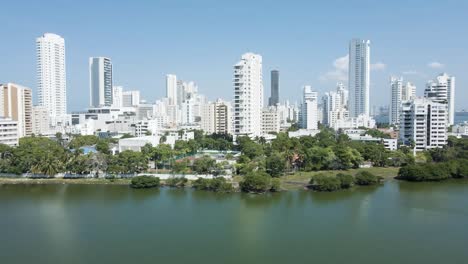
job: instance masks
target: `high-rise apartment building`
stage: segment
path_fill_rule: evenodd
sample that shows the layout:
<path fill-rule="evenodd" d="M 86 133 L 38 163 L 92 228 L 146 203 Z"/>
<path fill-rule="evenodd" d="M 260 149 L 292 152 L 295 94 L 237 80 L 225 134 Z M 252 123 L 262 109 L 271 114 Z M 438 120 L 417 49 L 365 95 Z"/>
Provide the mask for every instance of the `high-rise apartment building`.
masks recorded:
<path fill-rule="evenodd" d="M 391 101 L 389 111 L 389 124 L 394 125 L 398 125 L 400 120 L 400 113 L 403 102 L 412 100 L 416 98 L 416 88 L 413 84 L 409 82 L 405 83 L 404 82 L 402 77 L 397 77 L 393 76 L 390 78 L 391 96 Z"/>
<path fill-rule="evenodd" d="M 400 138 L 403 143 L 407 145 L 414 144 L 415 151 L 420 151 L 433 148 L 439 148 L 445 146 L 447 143 L 447 127 L 446 125 L 448 116 L 446 103 L 439 103 L 427 98 L 418 98 L 411 101 L 406 101 L 402 103 L 400 122 Z"/>
<path fill-rule="evenodd" d="M 390 76 L 391 96 L 391 100 L 389 114 L 389 124 L 394 125 L 398 125 L 399 123 L 400 116 L 400 112 L 402 101 L 403 79 L 402 77 L 398 77 L 392 76 L 391 78 Z"/>
<path fill-rule="evenodd" d="M 446 103 L 448 106 L 448 121 L 447 125 L 454 125 L 455 107 L 455 76 L 450 76 L 446 73 L 442 73 L 433 80 L 428 82 L 425 91 L 425 97 L 439 103 Z"/>
<path fill-rule="evenodd" d="M 172 105 L 177 105 L 178 101 L 177 83 L 177 79 L 176 75 L 171 74 L 167 74 L 166 77 L 166 96 L 169 100 L 169 104 Z"/>
<path fill-rule="evenodd" d="M 363 114 L 369 116 L 370 112 L 369 104 L 370 105 L 369 97 L 370 89 L 370 40 L 353 39 L 350 43 L 349 48 L 349 105 L 350 117 L 357 117 Z"/>
<path fill-rule="evenodd" d="M 0 85 L 0 116 L 10 119 L 17 122 L 17 128 L 19 137 L 23 137 L 32 135 L 33 131 L 32 114 L 32 92 L 30 88 L 25 87 L 12 83 L 8 83 L 6 84 Z"/>
<path fill-rule="evenodd" d="M 301 108 L 301 113 L 300 124 L 301 128 L 311 130 L 318 129 L 318 93 L 315 91 L 313 91 L 311 86 L 303 86 L 303 100 Z"/>
<path fill-rule="evenodd" d="M 271 95 L 269 99 L 269 106 L 276 106 L 279 102 L 279 71 L 277 70 L 272 70 L 271 73 Z"/>
<path fill-rule="evenodd" d="M 201 129 L 209 134 L 215 133 L 222 134 L 231 134 L 231 106 L 228 102 L 218 99 L 217 101 L 204 104 L 201 108 Z"/>
<path fill-rule="evenodd" d="M 90 106 L 93 107 L 112 106 L 113 102 L 113 89 L 112 68 L 112 64 L 110 58 L 100 57 L 90 57 L 89 60 L 89 71 L 90 93 Z"/>
<path fill-rule="evenodd" d="M 234 86 L 234 134 L 239 135 L 253 135 L 260 136 L 261 132 L 262 112 L 264 100 L 263 91 L 262 58 L 260 55 L 246 52 L 238 63 L 234 65 L 234 76 L 233 80 Z"/>
<path fill-rule="evenodd" d="M 36 39 L 37 63 L 38 95 L 38 104 L 47 108 L 49 113 L 50 121 L 52 126 L 64 125 L 67 119 L 67 95 L 65 57 L 65 40 L 57 34 L 47 33 Z"/>

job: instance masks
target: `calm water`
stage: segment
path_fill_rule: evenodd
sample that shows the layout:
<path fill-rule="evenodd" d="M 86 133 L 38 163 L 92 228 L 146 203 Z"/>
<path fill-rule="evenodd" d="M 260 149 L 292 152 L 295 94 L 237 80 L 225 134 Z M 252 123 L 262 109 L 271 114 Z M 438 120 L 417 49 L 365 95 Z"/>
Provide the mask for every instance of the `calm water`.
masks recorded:
<path fill-rule="evenodd" d="M 459 124 L 464 122 L 467 121 L 468 123 L 468 112 L 457 112 L 455 113 L 454 122 L 455 124 Z"/>
<path fill-rule="evenodd" d="M 0 263 L 232 263 L 468 263 L 468 182 L 415 184 L 392 181 L 379 188 L 362 188 L 358 190 L 333 193 L 316 193 L 301 191 L 261 196 L 238 194 L 225 195 L 187 190 L 133 190 L 125 186 L 100 186 L 84 185 L 0 186 Z"/>

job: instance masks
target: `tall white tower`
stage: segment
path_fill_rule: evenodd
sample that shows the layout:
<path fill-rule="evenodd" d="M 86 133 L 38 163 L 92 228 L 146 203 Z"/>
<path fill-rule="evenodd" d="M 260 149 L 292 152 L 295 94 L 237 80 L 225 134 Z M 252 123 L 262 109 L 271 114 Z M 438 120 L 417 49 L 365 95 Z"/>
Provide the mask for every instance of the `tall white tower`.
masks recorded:
<path fill-rule="evenodd" d="M 176 75 L 171 74 L 167 74 L 166 77 L 166 96 L 169 100 L 169 104 L 172 105 L 177 105 L 177 79 Z"/>
<path fill-rule="evenodd" d="M 308 129 L 318 129 L 318 93 L 315 91 L 313 91 L 311 86 L 303 86 L 303 102 L 301 106 L 301 128 Z"/>
<path fill-rule="evenodd" d="M 455 76 L 450 76 L 446 73 L 442 73 L 433 80 L 428 82 L 425 91 L 425 97 L 429 98 L 436 102 L 441 103 L 446 103 L 448 106 L 448 125 L 454 125 L 455 105 Z"/>
<path fill-rule="evenodd" d="M 349 48 L 349 105 L 350 117 L 357 117 L 362 114 L 368 116 L 369 116 L 369 105 L 370 65 L 370 40 L 353 39 L 350 43 Z"/>
<path fill-rule="evenodd" d="M 389 124 L 393 125 L 397 125 L 399 124 L 400 114 L 400 110 L 402 101 L 403 85 L 403 78 L 399 77 L 399 78 L 392 76 L 391 78 L 390 76 L 391 96 L 391 101 L 389 113 Z"/>
<path fill-rule="evenodd" d="M 110 58 L 100 57 L 92 57 L 89 59 L 90 93 L 90 106 L 93 107 L 111 106 L 113 103 L 113 91 L 112 68 L 112 64 Z"/>
<path fill-rule="evenodd" d="M 262 110 L 264 102 L 262 67 L 262 58 L 259 54 L 247 53 L 242 56 L 240 61 L 234 65 L 234 77 L 233 81 L 234 85 L 234 134 L 239 135 L 249 135 L 249 134 L 258 136 L 261 135 Z"/>
<path fill-rule="evenodd" d="M 37 63 L 38 95 L 38 104 L 47 108 L 52 126 L 62 125 L 66 121 L 67 108 L 66 85 L 65 49 L 65 42 L 63 38 L 58 35 L 50 33 L 45 33 L 44 35 L 36 39 Z"/>

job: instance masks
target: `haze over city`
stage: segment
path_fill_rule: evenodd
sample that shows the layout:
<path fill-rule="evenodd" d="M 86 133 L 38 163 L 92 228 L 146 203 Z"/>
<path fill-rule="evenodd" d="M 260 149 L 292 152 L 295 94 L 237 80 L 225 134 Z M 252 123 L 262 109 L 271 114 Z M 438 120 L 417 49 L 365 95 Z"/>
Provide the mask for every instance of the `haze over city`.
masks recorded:
<path fill-rule="evenodd" d="M 37 93 L 35 39 L 47 31 L 58 34 L 66 40 L 66 55 L 68 111 L 77 111 L 89 107 L 89 80 L 88 57 L 103 56 L 112 58 L 114 85 L 122 85 L 126 90 L 140 90 L 143 98 L 150 102 L 165 96 L 165 75 L 172 73 L 185 80 L 193 80 L 198 84 L 199 92 L 211 99 L 221 97 L 231 101 L 233 96 L 232 67 L 244 52 L 262 54 L 266 102 L 269 95 L 269 70 L 280 69 L 280 100 L 301 101 L 302 85 L 311 85 L 320 95 L 335 88 L 337 81 L 347 82 L 347 57 L 349 40 L 353 38 L 369 39 L 371 43 L 371 67 L 370 106 L 390 105 L 390 90 L 389 79 L 391 75 L 402 76 L 416 85 L 418 95 L 422 95 L 427 81 L 443 71 L 457 77 L 456 109 L 466 108 L 468 95 L 466 71 L 468 58 L 465 50 L 468 45 L 465 11 L 468 4 L 464 1 L 410 1 L 375 2 L 371 1 L 328 1 L 324 3 L 312 3 L 308 1 L 292 1 L 285 3 L 273 3 L 269 1 L 195 1 L 134 1 L 125 3 L 112 1 L 47 1 L 9 1 L 3 4 L 3 21 L 9 21 L 0 28 L 0 33 L 8 40 L 1 43 L 0 56 L 6 63 L 0 64 L 0 84 L 12 81 L 32 88 L 35 102 Z"/>

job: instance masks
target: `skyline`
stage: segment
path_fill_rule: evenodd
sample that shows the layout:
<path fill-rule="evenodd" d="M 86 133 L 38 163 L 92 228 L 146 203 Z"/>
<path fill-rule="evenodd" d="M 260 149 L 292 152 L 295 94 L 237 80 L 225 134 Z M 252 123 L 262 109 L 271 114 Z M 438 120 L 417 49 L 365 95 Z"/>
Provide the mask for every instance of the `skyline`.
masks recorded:
<path fill-rule="evenodd" d="M 250 24 L 244 21 L 237 21 L 237 27 L 232 30 L 236 23 L 230 21 L 241 8 L 229 3 L 220 4 L 213 1 L 202 1 L 199 6 L 189 3 L 182 4 L 162 1 L 156 4 L 136 5 L 117 3 L 111 4 L 109 14 L 97 19 L 92 14 L 99 14 L 106 4 L 102 1 L 95 9 L 89 10 L 78 4 L 76 11 L 72 3 L 68 3 L 74 10 L 73 14 L 57 11 L 63 7 L 61 3 L 54 6 L 50 3 L 30 3 L 36 12 L 44 11 L 43 19 L 35 21 L 35 16 L 25 16 L 24 21 L 2 27 L 0 33 L 10 39 L 2 44 L 0 56 L 10 63 L 0 65 L 0 83 L 14 82 L 32 89 L 37 104 L 37 83 L 35 71 L 35 39 L 48 31 L 63 36 L 67 44 L 67 91 L 69 112 L 89 107 L 89 88 L 88 61 L 90 57 L 110 57 L 114 67 L 114 85 L 123 86 L 125 90 L 140 90 L 143 98 L 151 102 L 165 96 L 165 75 L 173 73 L 183 80 L 197 82 L 200 92 L 212 100 L 219 97 L 232 101 L 232 68 L 241 54 L 251 51 L 263 56 L 263 73 L 275 69 L 281 71 L 280 90 L 280 100 L 300 101 L 303 85 L 310 85 L 321 95 L 336 88 L 336 81 L 345 81 L 346 77 L 348 43 L 353 38 L 371 39 L 371 81 L 370 94 L 371 106 L 390 105 L 390 75 L 400 75 L 417 86 L 417 96 L 423 96 L 426 82 L 443 71 L 457 77 L 457 92 L 456 109 L 467 108 L 468 104 L 460 98 L 468 98 L 468 91 L 463 88 L 468 81 L 463 75 L 467 58 L 462 49 L 468 45 L 462 24 L 454 22 L 462 16 L 462 8 L 453 10 L 452 15 L 443 21 L 435 21 L 428 19 L 432 14 L 434 18 L 440 8 L 446 5 L 415 1 L 404 10 L 399 10 L 400 16 L 405 17 L 407 24 L 397 21 L 390 25 L 388 15 L 372 11 L 390 10 L 388 4 L 371 4 L 363 5 L 362 17 L 339 16 L 352 10 L 349 3 L 342 3 L 343 10 L 329 13 L 328 20 L 320 20 L 325 14 L 317 13 L 305 20 L 300 15 L 305 7 L 312 7 L 309 3 L 295 1 L 296 5 L 280 6 L 263 6 L 261 1 L 251 4 L 253 9 L 267 12 L 286 8 L 290 12 L 284 12 L 284 16 L 273 21 L 263 14 L 252 19 Z M 142 16 L 137 19 L 121 21 L 110 15 L 129 7 L 128 13 L 138 9 Z M 111 16 L 115 25 L 105 32 L 98 22 Z M 179 20 L 163 23 L 168 11 L 177 11 Z M 264 74 L 265 101 L 269 96 L 269 74 Z M 444 36 L 436 39 L 426 30 L 429 26 L 434 31 L 443 30 Z M 21 4 L 7 3 L 12 11 L 6 14 L 6 20 Z M 324 12 L 332 8 L 333 4 L 320 4 Z M 216 26 L 207 23 L 216 18 L 222 18 Z M 80 19 L 84 11 L 88 12 L 89 21 Z M 376 27 L 370 18 L 382 18 Z M 326 27 L 316 25 L 318 21 L 327 21 Z M 291 18 L 289 28 L 281 24 Z M 390 43 L 384 41 L 391 36 L 394 41 Z M 240 27 L 247 23 L 251 28 Z M 426 5 L 418 8 L 418 2 Z M 339 25 L 341 30 L 334 31 Z M 422 27 L 415 31 L 416 26 Z M 308 33 L 316 34 L 312 37 Z"/>

